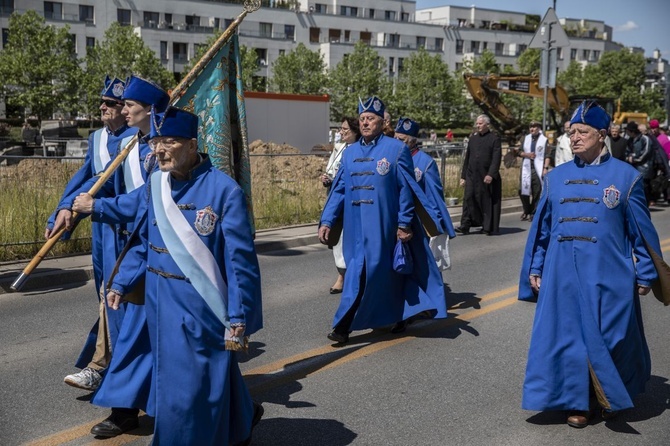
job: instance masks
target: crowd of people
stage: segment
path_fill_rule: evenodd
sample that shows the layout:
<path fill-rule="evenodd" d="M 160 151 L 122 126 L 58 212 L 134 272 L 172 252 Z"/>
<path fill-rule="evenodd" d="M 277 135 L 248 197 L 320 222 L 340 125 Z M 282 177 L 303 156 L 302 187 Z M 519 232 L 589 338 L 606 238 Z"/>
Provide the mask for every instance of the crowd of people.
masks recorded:
<path fill-rule="evenodd" d="M 65 377 L 66 384 L 93 392 L 92 404 L 111 408 L 111 415 L 91 428 L 92 435 L 107 439 L 137 428 L 140 409 L 155 419 L 153 443 L 250 445 L 252 430 L 264 414 L 263 406 L 253 401 L 241 373 L 237 355 L 248 348 L 248 337 L 263 328 L 261 275 L 243 191 L 233 179 L 215 168 L 207 154 L 198 151 L 199 116 L 169 105 L 169 94 L 151 82 L 133 75 L 125 81 L 107 78 L 101 93 L 100 109 L 104 127 L 91 135 L 85 162 L 68 184 L 57 208 L 47 223 L 46 237 L 75 226 L 74 212 L 93 219 L 92 258 L 99 316 L 75 365 L 82 370 Z M 655 140 L 661 148 L 670 144 L 655 121 L 650 122 L 651 135 L 644 136 L 638 125 L 628 124 L 629 141 L 623 162 L 610 153 L 616 136 L 607 134 L 609 115 L 596 103 L 583 103 L 566 126 L 555 157 L 547 164 L 547 141 L 535 121 L 518 154 L 522 159 L 520 192 L 524 206 L 522 219 L 532 221 L 520 275 L 519 299 L 538 302 L 522 396 L 525 410 L 568 410 L 568 425 L 584 428 L 598 406 L 605 419 L 630 406 L 649 378 L 650 361 L 641 321 L 639 297 L 648 293 L 662 270 L 659 241 L 648 211 L 652 178 L 646 178 Z M 321 181 L 328 191 L 318 228 L 319 241 L 333 248 L 338 277 L 328 292 L 342 295 L 327 337 L 341 347 L 355 330 L 385 327 L 399 334 L 415 319 L 448 317 L 442 271 L 449 267 L 449 239 L 479 226 L 485 235 L 499 234 L 501 209 L 501 144 L 486 115 L 478 116 L 467 144 L 459 181 L 465 189 L 460 226 L 454 230 L 435 161 L 418 147 L 419 122 L 402 116 L 394 126 L 382 100 L 375 96 L 359 103 L 357 117 L 344 117 L 339 130 L 340 144 L 335 145 Z M 94 197 L 87 191 L 122 152 L 128 155 Z"/>

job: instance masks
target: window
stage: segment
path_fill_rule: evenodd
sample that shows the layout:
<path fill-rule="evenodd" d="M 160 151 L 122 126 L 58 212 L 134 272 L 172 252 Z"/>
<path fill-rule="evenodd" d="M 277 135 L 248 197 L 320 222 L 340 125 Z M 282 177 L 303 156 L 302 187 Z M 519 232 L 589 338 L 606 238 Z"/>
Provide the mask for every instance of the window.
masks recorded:
<path fill-rule="evenodd" d="M 368 10 L 368 18 L 373 19 L 375 18 L 375 9 L 371 8 L 369 9 Z"/>
<path fill-rule="evenodd" d="M 130 25 L 131 23 L 131 11 L 128 9 L 117 9 L 117 22 L 122 25 Z"/>
<path fill-rule="evenodd" d="M 2 28 L 2 44 L 3 48 L 7 46 L 9 35 L 9 30 L 6 28 Z"/>
<path fill-rule="evenodd" d="M 310 43 L 319 43 L 320 37 L 320 28 L 314 27 L 310 27 Z"/>
<path fill-rule="evenodd" d="M 456 63 L 455 66 L 455 71 L 459 71 L 463 69 L 463 63 Z"/>
<path fill-rule="evenodd" d="M 395 21 L 396 19 L 396 12 L 394 11 L 385 10 L 385 20 L 391 21 Z"/>
<path fill-rule="evenodd" d="M 490 27 L 491 22 L 489 21 L 483 20 L 482 23 L 481 28 L 489 29 Z"/>
<path fill-rule="evenodd" d="M 327 14 L 327 5 L 323 4 L 316 3 L 314 6 L 314 12 L 322 14 Z"/>
<path fill-rule="evenodd" d="M 167 24 L 171 24 L 173 23 L 172 18 L 172 14 L 170 13 L 165 13 L 164 17 Z"/>
<path fill-rule="evenodd" d="M 293 25 L 284 25 L 284 31 L 286 39 L 290 40 L 294 40 L 295 36 L 295 26 Z"/>
<path fill-rule="evenodd" d="M 389 59 L 388 68 L 388 72 L 389 76 L 393 76 L 394 72 L 395 74 L 395 69 L 394 64 L 395 66 L 395 61 L 394 57 L 390 57 Z"/>
<path fill-rule="evenodd" d="M 465 19 L 457 19 L 458 21 L 458 27 L 466 27 L 467 25 L 467 20 Z"/>
<path fill-rule="evenodd" d="M 520 44 L 518 48 L 518 54 L 520 54 L 524 52 L 528 47 L 528 45 L 524 44 Z"/>
<path fill-rule="evenodd" d="M 478 41 L 471 41 L 470 50 L 471 53 L 475 53 L 475 54 L 479 53 L 479 48 L 480 42 Z"/>
<path fill-rule="evenodd" d="M 592 58 L 594 61 L 598 61 L 600 58 L 600 51 L 598 50 L 593 50 L 592 53 Z"/>
<path fill-rule="evenodd" d="M 255 50 L 257 57 L 257 62 L 260 67 L 264 67 L 268 66 L 267 53 L 267 49 L 263 48 L 257 48 L 253 49 Z"/>
<path fill-rule="evenodd" d="M 495 55 L 499 56 L 503 55 L 504 51 L 504 43 L 498 42 L 496 43 L 495 44 Z"/>
<path fill-rule="evenodd" d="M 82 22 L 91 23 L 91 25 L 94 21 L 94 8 L 93 6 L 85 5 L 79 5 L 79 21 Z"/>
<path fill-rule="evenodd" d="M 95 38 L 93 37 L 86 37 L 86 48 L 87 50 L 95 47 Z"/>
<path fill-rule="evenodd" d="M 350 30 L 345 30 L 344 33 L 344 42 L 350 42 Z"/>
<path fill-rule="evenodd" d="M 573 49 L 575 48 L 571 49 L 570 58 L 570 60 L 576 60 L 577 56 L 577 49 Z"/>
<path fill-rule="evenodd" d="M 340 15 L 345 16 L 357 17 L 358 15 L 358 9 L 357 7 L 345 6 L 340 6 Z"/>
<path fill-rule="evenodd" d="M 173 56 L 174 62 L 179 63 L 186 63 L 188 60 L 188 47 L 187 43 L 173 42 Z"/>
<path fill-rule="evenodd" d="M 44 15 L 46 19 L 62 20 L 62 3 L 56 2 L 50 2 L 44 1 Z"/>
<path fill-rule="evenodd" d="M 168 59 L 168 42 L 166 41 L 160 41 L 160 57 L 161 61 L 167 61 Z"/>
<path fill-rule="evenodd" d="M 398 58 L 398 73 L 402 73 L 403 72 L 404 58 Z"/>
<path fill-rule="evenodd" d="M 403 12 L 401 14 L 401 21 L 408 22 L 409 22 L 409 13 Z"/>
<path fill-rule="evenodd" d="M 456 54 L 463 54 L 464 41 L 462 40 L 456 40 Z"/>
<path fill-rule="evenodd" d="M 279 56 L 281 56 L 285 55 L 285 51 L 284 49 L 280 49 L 279 52 Z"/>
<path fill-rule="evenodd" d="M 77 51 L 77 41 L 76 34 L 69 34 L 70 39 L 72 43 L 73 51 L 76 55 Z"/>
<path fill-rule="evenodd" d="M 443 43 L 444 39 L 442 38 L 435 38 L 435 50 L 440 51 L 442 51 L 443 47 Z"/>
<path fill-rule="evenodd" d="M 220 27 L 220 18 L 216 17 L 218 18 L 214 18 L 213 22 L 213 26 L 215 29 L 219 29 Z"/>
<path fill-rule="evenodd" d="M 272 23 L 268 23 L 260 22 L 259 25 L 260 37 L 271 38 L 272 36 Z"/>
<path fill-rule="evenodd" d="M 339 29 L 329 29 L 329 34 L 328 41 L 331 43 L 338 43 L 340 42 L 341 30 Z"/>
<path fill-rule="evenodd" d="M 156 27 L 159 21 L 159 13 L 157 12 L 144 11 L 143 16 L 144 26 L 151 27 Z"/>
<path fill-rule="evenodd" d="M 186 15 L 185 18 L 185 22 L 187 26 L 187 30 L 188 29 L 192 27 L 196 27 L 200 26 L 200 16 L 194 15 Z"/>
<path fill-rule="evenodd" d="M 3 15 L 10 15 L 14 10 L 14 0 L 0 0 L 0 14 Z"/>
<path fill-rule="evenodd" d="M 416 39 L 416 47 L 419 48 L 425 48 L 426 42 L 426 37 L 421 36 L 417 36 Z"/>
<path fill-rule="evenodd" d="M 588 61 L 589 59 L 590 61 L 590 50 L 586 49 L 585 48 L 582 52 L 582 60 Z"/>
<path fill-rule="evenodd" d="M 233 19 L 226 19 L 228 18 L 224 19 L 224 28 L 227 29 L 228 29 L 233 22 Z"/>
<path fill-rule="evenodd" d="M 385 34 L 385 46 L 390 47 L 399 48 L 400 38 L 399 34 Z"/>
<path fill-rule="evenodd" d="M 371 32 L 365 31 L 361 31 L 359 35 L 361 37 L 359 37 L 361 41 L 369 45 L 370 45 L 371 41 Z"/>

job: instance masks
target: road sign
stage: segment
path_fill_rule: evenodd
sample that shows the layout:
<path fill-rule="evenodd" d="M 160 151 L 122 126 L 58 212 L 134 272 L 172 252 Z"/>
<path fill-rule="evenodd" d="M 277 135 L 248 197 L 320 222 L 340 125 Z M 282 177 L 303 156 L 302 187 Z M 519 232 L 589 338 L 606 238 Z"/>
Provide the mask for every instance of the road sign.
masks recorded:
<path fill-rule="evenodd" d="M 570 45 L 570 40 L 560 24 L 559 20 L 553 8 L 549 8 L 531 41 L 528 48 L 547 49 L 551 47 L 564 47 Z"/>
<path fill-rule="evenodd" d="M 544 49 L 541 53 L 541 66 L 539 84 L 540 88 L 548 87 L 549 88 L 556 88 L 557 59 L 557 48 L 554 47 L 548 50 Z"/>

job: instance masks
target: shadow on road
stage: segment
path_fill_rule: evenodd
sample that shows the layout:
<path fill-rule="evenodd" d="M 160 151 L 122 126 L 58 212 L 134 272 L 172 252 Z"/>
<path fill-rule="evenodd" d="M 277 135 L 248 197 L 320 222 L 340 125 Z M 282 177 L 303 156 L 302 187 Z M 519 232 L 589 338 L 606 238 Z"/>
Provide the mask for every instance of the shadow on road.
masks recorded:
<path fill-rule="evenodd" d="M 358 435 L 346 427 L 342 423 L 335 420 L 296 418 L 274 418 L 272 419 L 262 419 L 253 432 L 253 444 L 258 446 L 267 445 L 280 446 L 284 445 L 299 446 L 343 446 L 352 444 Z"/>

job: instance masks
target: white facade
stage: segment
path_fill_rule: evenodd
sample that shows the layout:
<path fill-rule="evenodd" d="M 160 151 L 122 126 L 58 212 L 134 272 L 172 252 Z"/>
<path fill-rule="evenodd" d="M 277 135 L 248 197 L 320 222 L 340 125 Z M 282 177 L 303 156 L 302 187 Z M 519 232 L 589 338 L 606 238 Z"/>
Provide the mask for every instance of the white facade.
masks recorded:
<path fill-rule="evenodd" d="M 267 3 L 276 7 L 264 7 L 246 17 L 239 28 L 240 43 L 257 51 L 259 64 L 256 76 L 271 77 L 271 64 L 280 54 L 290 51 L 299 43 L 321 52 L 328 67 L 336 66 L 359 40 L 367 42 L 387 61 L 389 76 L 397 76 L 406 58 L 419 47 L 423 47 L 432 54 L 439 54 L 452 71 L 459 69 L 465 59 L 477 56 L 487 49 L 493 53 L 501 66 L 515 66 L 519 54 L 526 49 L 534 34 L 533 16 L 518 12 L 467 7 L 447 6 L 417 10 L 414 0 L 272 0 Z M 87 47 L 101 41 L 107 28 L 115 21 L 132 25 L 135 31 L 156 54 L 166 68 L 179 76 L 185 65 L 194 55 L 198 45 L 203 43 L 216 28 L 223 29 L 243 10 L 241 5 L 220 0 L 70 0 L 66 3 L 35 0 L 0 0 L 0 26 L 5 40 L 9 14 L 13 11 L 34 10 L 46 17 L 49 24 L 69 25 L 80 57 L 84 55 Z M 565 18 L 560 21 L 570 36 L 571 45 L 559 50 L 558 68 L 563 71 L 573 59 L 585 65 L 597 62 L 604 52 L 622 49 L 612 38 L 612 28 L 601 21 Z"/>

